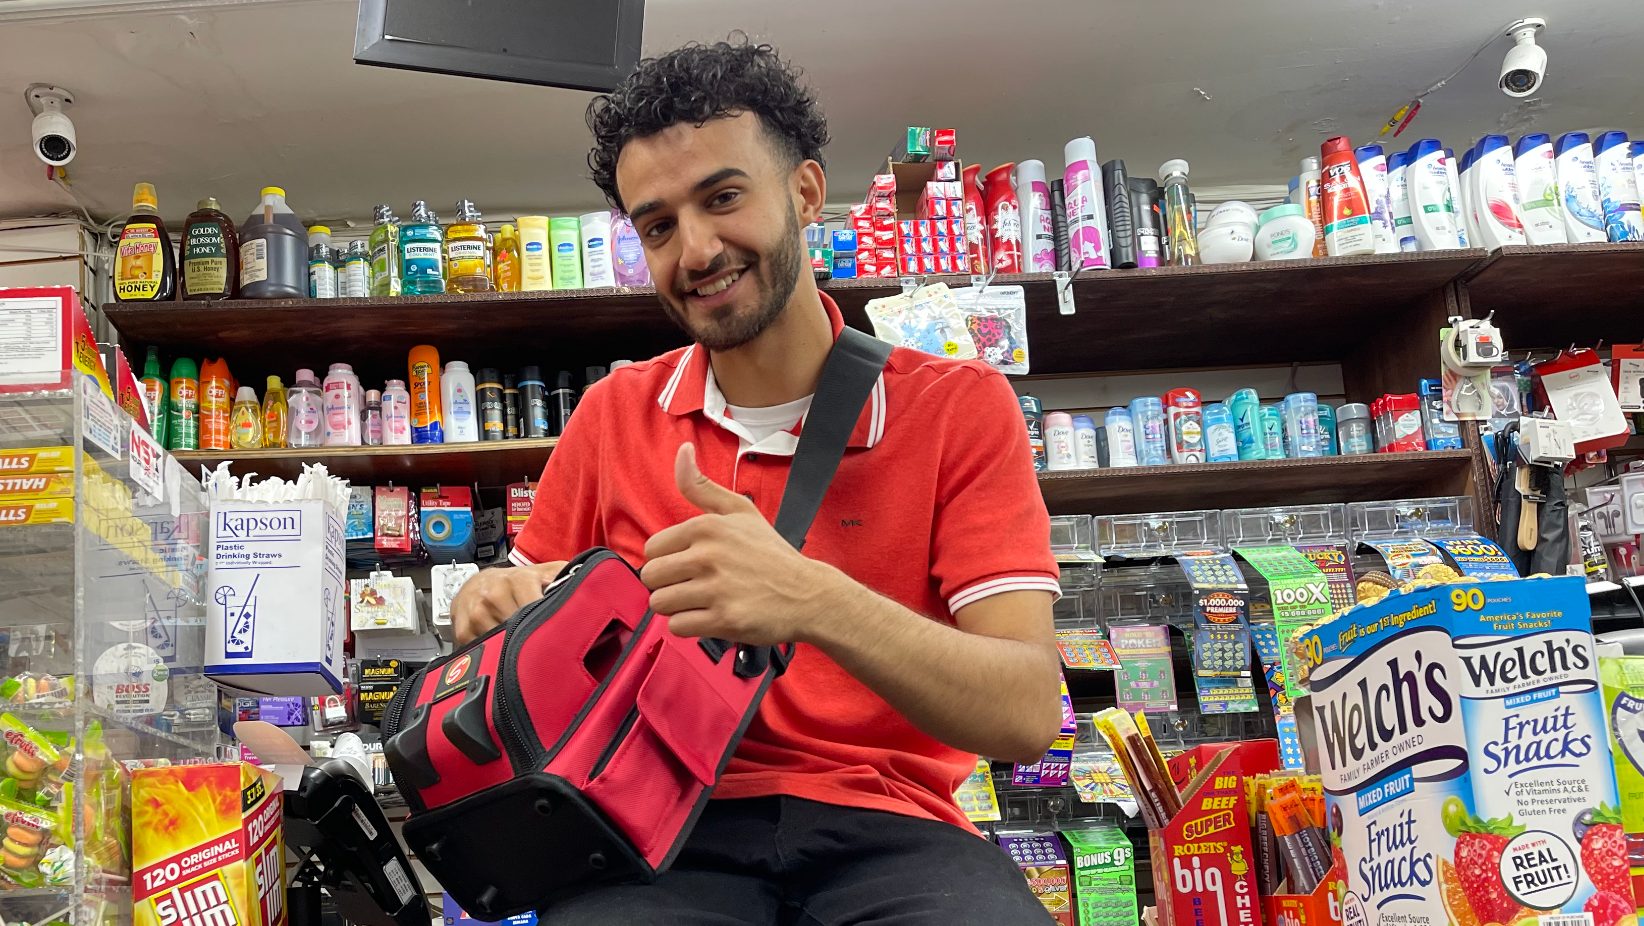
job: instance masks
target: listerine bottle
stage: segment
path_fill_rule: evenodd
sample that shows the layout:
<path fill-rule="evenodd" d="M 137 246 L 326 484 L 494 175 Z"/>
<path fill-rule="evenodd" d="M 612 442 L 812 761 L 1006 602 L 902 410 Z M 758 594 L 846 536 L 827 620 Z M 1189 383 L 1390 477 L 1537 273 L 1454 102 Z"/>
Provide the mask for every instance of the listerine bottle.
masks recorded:
<path fill-rule="evenodd" d="M 372 261 L 370 295 L 374 297 L 398 296 L 401 290 L 400 259 L 398 247 L 399 224 L 390 207 L 384 203 L 374 207 L 374 226 L 369 238 L 369 248 Z"/>
<path fill-rule="evenodd" d="M 445 279 L 443 255 L 443 233 L 436 217 L 425 201 L 416 201 L 413 205 L 411 220 L 400 227 L 399 242 L 401 292 L 405 295 L 423 295 L 440 294 L 445 291 Z"/>
<path fill-rule="evenodd" d="M 487 237 L 481 214 L 472 201 L 460 200 L 457 204 L 457 218 L 447 230 L 445 244 L 448 269 L 447 291 L 455 293 L 491 292 L 494 288 L 488 272 L 487 259 Z"/>

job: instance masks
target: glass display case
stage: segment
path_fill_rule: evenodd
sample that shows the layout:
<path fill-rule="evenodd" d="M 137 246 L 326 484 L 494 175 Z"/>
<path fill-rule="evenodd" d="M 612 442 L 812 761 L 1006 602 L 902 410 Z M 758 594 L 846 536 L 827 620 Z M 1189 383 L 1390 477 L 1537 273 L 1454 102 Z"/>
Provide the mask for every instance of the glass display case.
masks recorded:
<path fill-rule="evenodd" d="M 173 762 L 214 758 L 219 742 L 216 687 L 201 674 L 206 631 L 203 601 L 207 502 L 199 483 L 87 380 L 73 389 L 0 395 L 0 655 L 0 738 L 5 739 L 0 807 L 7 831 L 0 859 L 0 917 L 11 923 L 65 922 L 88 926 L 131 921 L 129 767 L 144 760 Z"/>

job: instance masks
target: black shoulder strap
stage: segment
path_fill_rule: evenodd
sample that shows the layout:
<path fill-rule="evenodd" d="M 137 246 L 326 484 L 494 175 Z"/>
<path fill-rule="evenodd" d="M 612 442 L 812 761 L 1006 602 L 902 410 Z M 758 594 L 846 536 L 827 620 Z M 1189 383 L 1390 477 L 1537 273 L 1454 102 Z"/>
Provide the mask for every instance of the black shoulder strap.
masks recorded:
<path fill-rule="evenodd" d="M 892 350 L 892 345 L 848 326 L 842 330 L 826 360 L 796 448 L 775 523 L 776 530 L 797 549 L 802 549 L 808 532 L 847 447 L 851 433 Z"/>

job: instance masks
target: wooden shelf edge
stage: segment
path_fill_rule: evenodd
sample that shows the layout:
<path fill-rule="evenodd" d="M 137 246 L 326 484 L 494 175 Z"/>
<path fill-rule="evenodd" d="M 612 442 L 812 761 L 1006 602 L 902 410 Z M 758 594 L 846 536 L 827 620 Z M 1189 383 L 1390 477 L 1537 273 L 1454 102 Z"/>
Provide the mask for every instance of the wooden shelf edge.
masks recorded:
<path fill-rule="evenodd" d="M 1040 485 L 1100 481 L 1188 478 L 1207 475 L 1269 473 L 1292 470 L 1327 469 L 1331 471 L 1355 467 L 1377 467 L 1407 463 L 1433 463 L 1441 465 L 1449 462 L 1472 461 L 1472 451 L 1464 450 L 1423 451 L 1301 458 L 1196 464 L 1176 464 L 1047 472 L 1039 474 Z"/>
<path fill-rule="evenodd" d="M 436 457 L 474 453 L 498 453 L 512 451 L 550 450 L 557 445 L 558 437 L 492 441 L 384 446 L 282 448 L 268 448 L 249 450 L 212 450 L 172 451 L 172 455 L 181 463 L 213 464 L 225 461 L 251 464 L 261 461 L 325 462 L 330 459 L 392 458 L 401 457 Z"/>

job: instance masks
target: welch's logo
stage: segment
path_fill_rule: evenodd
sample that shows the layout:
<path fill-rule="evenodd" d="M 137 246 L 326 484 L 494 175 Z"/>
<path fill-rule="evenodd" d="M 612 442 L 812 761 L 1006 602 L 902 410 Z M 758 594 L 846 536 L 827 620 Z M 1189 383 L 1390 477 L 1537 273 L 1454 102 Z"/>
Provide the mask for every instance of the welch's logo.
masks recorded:
<path fill-rule="evenodd" d="M 1312 687 L 1316 720 L 1326 760 L 1332 771 L 1348 770 L 1348 777 L 1359 780 L 1371 774 L 1384 774 L 1388 767 L 1406 768 L 1432 761 L 1456 758 L 1442 753 L 1458 752 L 1463 763 L 1466 755 L 1458 736 L 1429 736 L 1459 718 L 1449 656 L 1449 638 L 1440 630 L 1397 635 L 1334 672 L 1315 670 Z"/>
<path fill-rule="evenodd" d="M 1573 682 L 1587 683 L 1569 690 L 1594 688 L 1593 668 L 1595 664 L 1589 635 L 1573 631 L 1547 633 L 1517 638 L 1501 637 L 1456 641 L 1456 647 L 1471 687 L 1484 694 L 1513 692 Z"/>

